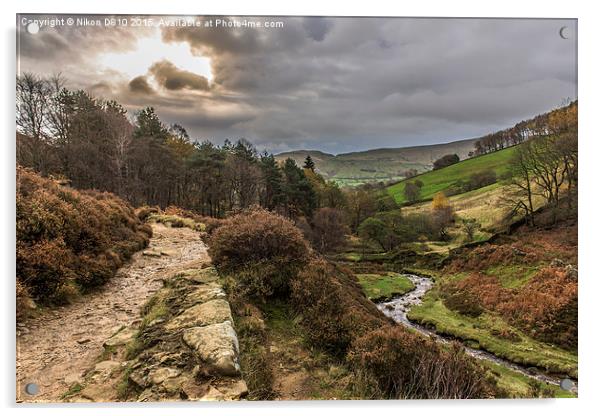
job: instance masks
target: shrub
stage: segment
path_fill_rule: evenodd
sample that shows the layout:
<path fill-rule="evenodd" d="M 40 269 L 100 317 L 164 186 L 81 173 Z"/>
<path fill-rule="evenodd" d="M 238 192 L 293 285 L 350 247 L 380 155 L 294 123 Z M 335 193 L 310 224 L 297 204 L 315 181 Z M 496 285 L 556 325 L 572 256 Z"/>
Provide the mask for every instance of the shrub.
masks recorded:
<path fill-rule="evenodd" d="M 309 258 L 309 248 L 300 231 L 292 222 L 281 216 L 262 209 L 245 211 L 225 220 L 222 225 L 213 232 L 209 240 L 209 253 L 215 265 L 220 271 L 231 275 L 237 279 L 241 289 L 250 295 L 254 295 L 264 299 L 273 296 L 288 294 L 291 280 L 307 262 Z"/>
<path fill-rule="evenodd" d="M 85 290 L 105 283 L 131 254 L 146 246 L 153 230 L 143 224 L 132 207 L 112 194 L 93 191 L 77 191 L 43 178 L 29 170 L 17 167 L 16 225 L 17 243 L 16 251 L 17 281 L 35 301 L 43 303 L 64 303 L 79 288 Z"/>
<path fill-rule="evenodd" d="M 463 291 L 458 291 L 453 293 L 446 295 L 444 299 L 444 303 L 446 307 L 459 313 L 471 317 L 476 317 L 480 316 L 484 312 L 483 308 L 479 305 L 475 298 L 468 293 Z"/>
<path fill-rule="evenodd" d="M 291 297 L 293 304 L 302 317 L 300 322 L 306 330 L 306 339 L 311 345 L 327 351 L 336 356 L 344 356 L 352 340 L 360 334 L 377 327 L 387 321 L 371 302 L 367 300 L 360 288 L 355 277 L 348 271 L 335 266 L 322 259 L 314 259 L 299 274 L 297 278 L 293 281 Z"/>
<path fill-rule="evenodd" d="M 310 263 L 306 269 L 300 273 L 297 279 L 293 282 L 292 299 L 297 308 L 302 314 L 302 324 L 306 330 L 306 337 L 310 344 L 338 355 L 344 354 L 352 338 L 351 332 L 352 328 L 352 318 L 344 303 L 342 288 L 335 281 L 332 276 L 335 270 L 323 260 L 317 260 Z"/>
<path fill-rule="evenodd" d="M 454 343 L 449 347 L 442 347 L 435 342 L 398 326 L 386 326 L 370 332 L 355 340 L 347 357 L 348 360 L 361 377 L 368 380 L 365 384 L 375 387 L 377 396 L 396 399 L 403 398 L 484 398 L 493 396 L 495 392 L 493 385 L 485 376 L 484 370 L 472 359 L 466 355 L 461 345 Z"/>
<path fill-rule="evenodd" d="M 433 163 L 433 170 L 435 170 L 443 168 L 454 164 L 459 162 L 460 160 L 459 156 L 456 154 L 447 154 L 449 155 L 445 155 L 438 159 Z"/>

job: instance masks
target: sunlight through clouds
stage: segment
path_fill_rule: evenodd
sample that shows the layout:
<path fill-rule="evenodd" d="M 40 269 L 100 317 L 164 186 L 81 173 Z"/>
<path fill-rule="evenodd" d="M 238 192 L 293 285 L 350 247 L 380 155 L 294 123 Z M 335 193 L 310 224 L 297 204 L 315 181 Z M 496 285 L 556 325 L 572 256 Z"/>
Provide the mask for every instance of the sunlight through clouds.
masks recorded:
<path fill-rule="evenodd" d="M 205 57 L 193 56 L 187 44 L 183 43 L 164 43 L 161 39 L 161 35 L 160 30 L 156 29 L 151 36 L 139 38 L 136 49 L 132 51 L 124 52 L 105 53 L 100 55 L 97 62 L 103 67 L 125 73 L 130 79 L 147 73 L 150 66 L 159 61 L 166 60 L 171 62 L 180 69 L 189 71 L 199 75 L 205 76 L 208 80 L 212 79 L 210 64 L 210 59 Z"/>

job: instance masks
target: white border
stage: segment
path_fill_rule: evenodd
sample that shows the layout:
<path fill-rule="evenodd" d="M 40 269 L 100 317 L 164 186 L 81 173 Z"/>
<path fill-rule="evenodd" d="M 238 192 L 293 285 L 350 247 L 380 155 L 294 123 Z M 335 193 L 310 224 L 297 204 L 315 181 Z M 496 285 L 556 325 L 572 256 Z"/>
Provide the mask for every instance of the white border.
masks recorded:
<path fill-rule="evenodd" d="M 465 0 L 405 2 L 394 5 L 392 1 L 373 0 L 362 2 L 312 0 L 285 2 L 281 0 L 261 1 L 198 2 L 175 0 L 147 2 L 116 0 L 91 1 L 59 0 L 55 3 L 41 0 L 22 0 L 2 2 L 3 55 L 1 96 L 4 135 L 0 154 L 2 181 L 2 229 L 1 263 L 5 272 L 2 277 L 3 288 L 2 295 L 4 337 L 1 343 L 2 403 L 9 414 L 18 411 L 23 414 L 70 415 L 85 413 L 106 416 L 108 410 L 112 414 L 130 414 L 163 415 L 176 412 L 183 415 L 204 413 L 219 414 L 274 415 L 284 413 L 295 415 L 341 413 L 359 415 L 373 409 L 381 413 L 435 413 L 449 415 L 475 413 L 492 415 L 534 413 L 550 415 L 584 414 L 593 413 L 602 392 L 598 391 L 602 374 L 600 362 L 600 302 L 602 277 L 599 273 L 600 210 L 601 198 L 599 161 L 602 154 L 600 142 L 600 73 L 600 16 L 591 2 L 559 1 L 532 2 L 513 0 L 490 2 Z M 159 405 L 23 406 L 14 404 L 14 353 L 15 347 L 14 308 L 14 127 L 15 13 L 23 13 L 104 13 L 278 15 L 388 16 L 533 17 L 579 18 L 580 171 L 581 175 L 579 253 L 580 260 L 579 339 L 579 399 L 573 400 L 422 401 L 386 402 L 331 402 L 206 404 L 201 406 L 186 404 Z"/>

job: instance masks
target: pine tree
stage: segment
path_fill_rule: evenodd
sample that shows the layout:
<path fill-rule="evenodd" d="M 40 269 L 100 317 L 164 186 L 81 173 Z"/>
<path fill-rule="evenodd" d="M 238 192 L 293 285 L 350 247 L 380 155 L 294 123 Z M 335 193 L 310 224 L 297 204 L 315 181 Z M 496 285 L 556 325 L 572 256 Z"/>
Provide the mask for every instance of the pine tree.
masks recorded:
<path fill-rule="evenodd" d="M 312 173 L 315 169 L 315 164 L 313 160 L 310 155 L 307 155 L 303 167 L 304 169 L 308 169 L 312 171 Z"/>

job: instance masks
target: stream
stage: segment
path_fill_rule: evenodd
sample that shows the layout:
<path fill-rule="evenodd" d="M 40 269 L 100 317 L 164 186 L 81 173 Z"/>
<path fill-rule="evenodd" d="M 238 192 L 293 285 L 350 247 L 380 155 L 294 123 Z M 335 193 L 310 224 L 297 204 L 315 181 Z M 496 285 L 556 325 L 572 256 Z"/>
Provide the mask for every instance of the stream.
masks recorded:
<path fill-rule="evenodd" d="M 423 296 L 431 289 L 434 283 L 432 279 L 427 277 L 410 274 L 404 274 L 415 284 L 415 289 L 403 295 L 388 301 L 381 302 L 377 304 L 378 309 L 384 314 L 400 324 L 413 329 L 427 336 L 433 337 L 437 341 L 443 343 L 448 343 L 452 340 L 447 337 L 440 335 L 424 326 L 411 321 L 407 318 L 407 314 L 412 307 L 421 304 Z M 572 392 L 577 393 L 577 383 L 574 379 L 567 383 L 565 378 L 554 377 L 532 367 L 528 368 L 524 366 L 496 356 L 493 354 L 485 351 L 463 346 L 467 354 L 477 359 L 489 361 L 520 373 L 530 378 L 535 379 L 548 384 L 560 386 L 563 388 L 567 387 Z M 569 386 L 564 385 L 566 382 Z"/>

